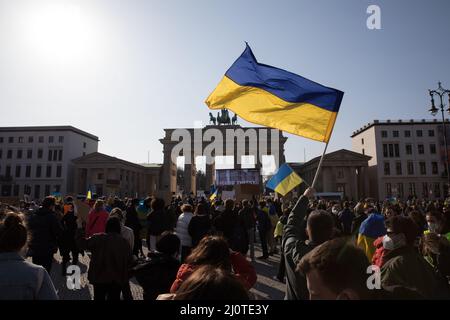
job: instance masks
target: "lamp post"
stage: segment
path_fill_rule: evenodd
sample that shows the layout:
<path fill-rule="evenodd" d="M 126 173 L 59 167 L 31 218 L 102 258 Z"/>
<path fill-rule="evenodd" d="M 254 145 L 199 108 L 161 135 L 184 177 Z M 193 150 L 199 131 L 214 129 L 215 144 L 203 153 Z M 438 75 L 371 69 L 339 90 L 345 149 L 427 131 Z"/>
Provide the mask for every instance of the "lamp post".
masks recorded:
<path fill-rule="evenodd" d="M 431 107 L 428 111 L 435 117 L 439 110 L 435 105 L 434 96 L 438 96 L 440 100 L 440 104 L 439 107 L 441 111 L 443 128 L 443 134 L 445 149 L 445 163 L 446 167 L 447 185 L 447 195 L 449 195 L 450 187 L 450 176 L 448 156 L 447 135 L 446 127 L 446 123 L 444 115 L 444 104 L 443 99 L 447 93 L 449 103 L 448 107 L 446 111 L 450 114 L 450 90 L 444 89 L 439 81 L 437 90 L 429 90 L 429 94 L 431 98 Z"/>

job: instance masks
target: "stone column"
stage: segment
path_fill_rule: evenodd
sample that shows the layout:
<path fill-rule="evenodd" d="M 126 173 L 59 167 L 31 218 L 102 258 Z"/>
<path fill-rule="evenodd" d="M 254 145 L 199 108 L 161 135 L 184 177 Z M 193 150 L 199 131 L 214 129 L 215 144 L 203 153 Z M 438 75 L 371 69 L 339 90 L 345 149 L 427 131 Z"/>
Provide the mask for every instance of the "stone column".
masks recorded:
<path fill-rule="evenodd" d="M 185 164 L 184 169 L 184 190 L 187 195 L 191 192 L 196 195 L 196 174 L 195 165 L 193 164 Z"/>

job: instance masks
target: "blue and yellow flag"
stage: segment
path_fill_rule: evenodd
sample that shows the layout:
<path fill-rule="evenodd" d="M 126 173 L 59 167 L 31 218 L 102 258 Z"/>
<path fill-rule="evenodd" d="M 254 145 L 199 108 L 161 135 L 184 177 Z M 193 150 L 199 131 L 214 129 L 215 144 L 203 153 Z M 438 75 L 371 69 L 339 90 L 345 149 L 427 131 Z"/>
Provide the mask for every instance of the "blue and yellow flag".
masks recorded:
<path fill-rule="evenodd" d="M 386 230 L 384 222 L 384 216 L 378 213 L 372 213 L 361 223 L 357 240 L 357 246 L 361 248 L 365 253 L 369 260 L 371 262 L 376 249 L 374 243 L 377 238 L 386 234 Z"/>
<path fill-rule="evenodd" d="M 285 163 L 285 164 L 281 165 L 277 172 L 273 175 L 271 179 L 267 182 L 266 187 L 275 191 L 280 194 L 284 196 L 292 190 L 296 186 L 303 182 L 303 181 L 289 165 Z"/>
<path fill-rule="evenodd" d="M 209 201 L 213 201 L 218 195 L 218 188 L 215 188 L 214 192 L 212 193 L 209 199 L 211 200 Z"/>
<path fill-rule="evenodd" d="M 205 102 L 210 109 L 229 109 L 244 119 L 250 122 L 278 129 L 307 138 L 324 142 L 328 142 L 330 138 L 336 118 L 344 93 L 338 90 L 327 87 L 290 72 L 270 66 L 258 63 L 247 43 L 245 50 L 229 69 L 221 81 Z"/>

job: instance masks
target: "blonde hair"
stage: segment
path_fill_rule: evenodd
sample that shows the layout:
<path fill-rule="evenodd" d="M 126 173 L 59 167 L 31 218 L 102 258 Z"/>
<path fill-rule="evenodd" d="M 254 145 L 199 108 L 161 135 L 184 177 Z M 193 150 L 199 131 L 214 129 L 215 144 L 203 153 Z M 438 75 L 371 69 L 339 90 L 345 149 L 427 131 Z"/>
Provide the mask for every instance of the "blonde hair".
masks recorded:
<path fill-rule="evenodd" d="M 100 199 L 96 200 L 96 201 L 94 205 L 94 209 L 99 209 L 104 207 L 104 201 Z"/>

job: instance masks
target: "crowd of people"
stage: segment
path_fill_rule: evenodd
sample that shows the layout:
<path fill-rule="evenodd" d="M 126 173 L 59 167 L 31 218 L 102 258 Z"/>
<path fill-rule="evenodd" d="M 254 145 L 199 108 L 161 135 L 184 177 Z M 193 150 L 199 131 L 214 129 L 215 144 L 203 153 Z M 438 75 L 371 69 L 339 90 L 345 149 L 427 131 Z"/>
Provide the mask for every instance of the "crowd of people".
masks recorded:
<path fill-rule="evenodd" d="M 144 300 L 167 299 L 183 300 L 236 299 L 248 300 L 254 298 L 250 290 L 258 280 L 255 268 L 256 259 L 266 260 L 279 253 L 278 269 L 273 271 L 274 279 L 286 283 L 285 299 L 289 300 L 330 299 L 450 299 L 450 204 L 445 201 L 391 200 L 379 202 L 369 198 L 357 202 L 317 200 L 313 189 L 308 188 L 300 198 L 286 199 L 263 197 L 237 201 L 231 199 L 210 201 L 204 198 L 178 197 L 166 204 L 162 198 L 149 197 L 143 200 L 135 199 L 103 198 L 82 201 L 68 196 L 62 201 L 48 196 L 39 205 L 23 203 L 17 207 L 0 205 L 0 299 L 59 299 L 50 276 L 55 254 L 58 250 L 62 258 L 60 276 L 67 276 L 67 266 L 79 264 L 79 255 L 89 255 L 88 280 L 93 287 L 94 300 L 130 300 L 134 298 L 130 289 L 130 279 L 134 277 L 142 288 Z M 259 242 L 262 255 L 255 258 L 255 246 Z M 375 275 L 372 286 L 368 278 L 373 274 L 367 270 L 373 271 Z"/>

